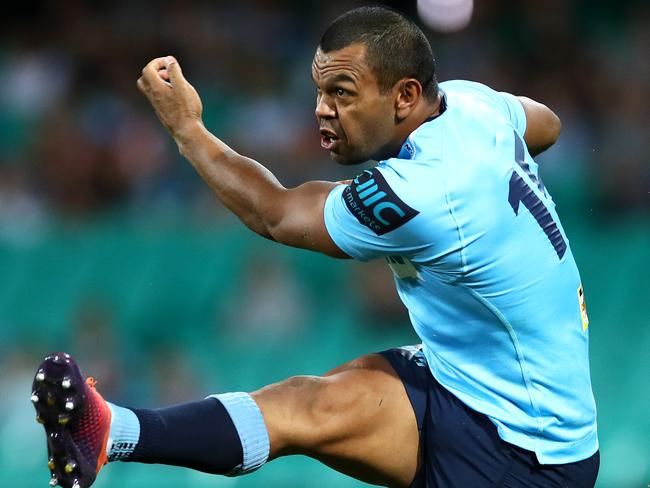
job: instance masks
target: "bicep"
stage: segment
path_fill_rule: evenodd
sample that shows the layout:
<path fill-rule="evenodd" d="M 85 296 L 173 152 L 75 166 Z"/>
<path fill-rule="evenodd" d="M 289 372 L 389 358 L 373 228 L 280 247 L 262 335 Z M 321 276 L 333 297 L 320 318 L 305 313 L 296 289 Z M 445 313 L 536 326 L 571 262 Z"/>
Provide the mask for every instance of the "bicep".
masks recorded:
<path fill-rule="evenodd" d="M 277 242 L 295 247 L 313 250 L 337 258 L 350 258 L 334 243 L 325 226 L 324 213 L 325 203 L 330 192 L 336 187 L 337 183 L 322 181 L 312 181 L 291 189 L 283 189 L 277 197 L 277 217 L 269 229 L 270 237 Z"/>
<path fill-rule="evenodd" d="M 559 136 L 561 128 L 561 123 L 559 118 L 554 112 L 544 105 L 529 98 L 520 96 L 518 99 L 523 106 L 526 118 L 526 130 L 524 136 L 529 151 L 533 156 L 542 152 L 547 149 L 555 143 Z"/>

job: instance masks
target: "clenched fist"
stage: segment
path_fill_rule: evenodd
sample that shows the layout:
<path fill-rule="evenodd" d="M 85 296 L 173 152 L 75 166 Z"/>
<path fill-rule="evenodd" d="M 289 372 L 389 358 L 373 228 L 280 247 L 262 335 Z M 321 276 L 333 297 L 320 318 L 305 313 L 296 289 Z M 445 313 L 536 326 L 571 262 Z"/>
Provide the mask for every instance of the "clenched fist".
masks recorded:
<path fill-rule="evenodd" d="M 174 57 L 168 56 L 155 59 L 148 63 L 142 71 L 142 75 L 137 81 L 137 85 L 140 90 L 148 99 L 154 108 L 159 119 L 175 139 L 186 128 L 190 127 L 198 122 L 201 123 L 202 111 L 202 103 L 196 90 L 184 77 L 180 66 Z"/>

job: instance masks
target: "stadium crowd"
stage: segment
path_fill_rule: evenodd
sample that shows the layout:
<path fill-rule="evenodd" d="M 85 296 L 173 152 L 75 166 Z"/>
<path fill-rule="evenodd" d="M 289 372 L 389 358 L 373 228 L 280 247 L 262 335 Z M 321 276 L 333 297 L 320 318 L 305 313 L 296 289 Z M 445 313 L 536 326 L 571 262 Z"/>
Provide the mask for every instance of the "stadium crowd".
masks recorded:
<path fill-rule="evenodd" d="M 313 177 L 350 176 L 328 164 L 317 142 L 309 62 L 323 26 L 334 14 L 356 3 L 347 1 L 311 2 L 257 0 L 244 2 L 116 2 L 97 4 L 82 2 L 46 2 L 37 9 L 14 4 L 0 21 L 0 221 L 3 234 L 37 230 L 51 215 L 80 218 L 118 206 L 149 212 L 162 205 L 181 207 L 183 213 L 206 210 L 206 188 L 181 159 L 135 87 L 135 81 L 144 62 L 161 53 L 174 53 L 182 62 L 187 76 L 198 88 L 204 99 L 206 124 L 240 151 L 265 161 L 288 186 Z M 544 169 L 547 179 L 558 173 L 599 206 L 619 213 L 647 208 L 650 173 L 644 159 L 648 151 L 650 62 L 646 52 L 650 41 L 650 9 L 645 1 L 628 1 L 611 8 L 608 2 L 552 0 L 541 8 L 537 2 L 476 2 L 473 24 L 458 34 L 443 35 L 430 32 L 438 59 L 440 80 L 458 77 L 478 80 L 507 91 L 529 95 L 554 107 L 564 122 L 564 134 Z"/>

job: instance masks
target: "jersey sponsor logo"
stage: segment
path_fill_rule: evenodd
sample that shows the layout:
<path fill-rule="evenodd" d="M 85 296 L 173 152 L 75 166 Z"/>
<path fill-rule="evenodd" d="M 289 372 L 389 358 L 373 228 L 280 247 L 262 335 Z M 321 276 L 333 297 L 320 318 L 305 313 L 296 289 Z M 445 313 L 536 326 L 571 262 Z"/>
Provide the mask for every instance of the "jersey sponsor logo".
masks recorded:
<path fill-rule="evenodd" d="M 352 181 L 345 189 L 342 196 L 347 207 L 360 223 L 373 231 L 376 235 L 382 235 L 403 225 L 417 215 L 419 212 L 410 207 L 399 198 L 390 187 L 378 169 L 375 168 L 371 170 L 366 170 Z"/>
<path fill-rule="evenodd" d="M 413 158 L 415 154 L 415 151 L 412 145 L 408 142 L 404 144 L 404 147 L 409 154 L 411 158 Z"/>

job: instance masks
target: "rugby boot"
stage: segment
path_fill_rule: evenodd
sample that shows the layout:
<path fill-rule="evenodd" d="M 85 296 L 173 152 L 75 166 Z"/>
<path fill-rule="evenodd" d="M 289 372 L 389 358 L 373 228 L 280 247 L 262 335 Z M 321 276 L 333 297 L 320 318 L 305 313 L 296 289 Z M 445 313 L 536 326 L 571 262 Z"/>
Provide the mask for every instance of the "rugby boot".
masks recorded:
<path fill-rule="evenodd" d="M 95 389 L 95 382 L 93 378 L 84 379 L 74 359 L 66 353 L 53 353 L 45 358 L 38 368 L 33 383 L 31 400 L 36 410 L 37 415 L 36 420 L 44 426 L 47 438 L 48 458 L 48 467 L 51 474 L 50 483 L 52 487 L 59 485 L 65 488 L 87 488 L 94 482 L 99 471 L 107 462 L 106 447 L 110 429 L 111 413 L 107 403 Z"/>

